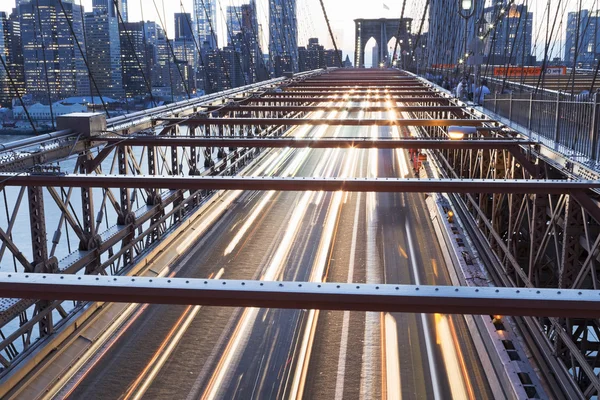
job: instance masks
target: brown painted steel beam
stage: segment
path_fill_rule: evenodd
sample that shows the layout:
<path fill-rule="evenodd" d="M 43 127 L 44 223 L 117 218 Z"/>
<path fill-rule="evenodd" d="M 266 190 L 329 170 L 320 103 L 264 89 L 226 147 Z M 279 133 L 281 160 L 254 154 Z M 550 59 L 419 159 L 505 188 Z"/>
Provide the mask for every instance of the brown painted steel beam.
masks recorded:
<path fill-rule="evenodd" d="M 498 149 L 538 144 L 537 142 L 520 140 L 467 140 L 457 141 L 453 140 L 391 139 L 381 138 L 377 139 L 367 138 L 325 138 L 313 139 L 279 138 L 234 137 L 230 138 L 178 136 L 165 137 L 140 135 L 135 137 L 125 138 L 121 137 L 93 138 L 107 143 L 131 146 L 188 146 L 211 147 L 244 147 L 267 148 L 350 148 L 367 149 L 371 148 L 386 149 Z"/>
<path fill-rule="evenodd" d="M 369 98 L 352 96 L 353 97 L 335 99 L 326 97 L 301 97 L 279 98 L 273 98 L 253 97 L 241 100 L 245 103 L 296 103 L 335 102 L 363 102 L 367 101 L 372 102 L 384 102 L 388 100 L 404 103 L 448 103 L 450 99 L 437 96 L 405 97 L 400 96 L 389 99 L 384 96 L 370 96 Z"/>
<path fill-rule="evenodd" d="M 312 191 L 387 192 L 426 193 L 430 192 L 449 193 L 532 193 L 559 194 L 600 188 L 600 181 L 537 180 L 443 179 L 387 178 L 325 178 L 303 177 L 288 178 L 276 177 L 246 177 L 232 176 L 226 177 L 186 176 L 112 175 L 49 174 L 21 174 L 1 173 L 0 178 L 0 186 L 31 186 L 126 188 L 156 188 L 194 190 L 204 189 L 215 190 L 266 190 L 289 191 Z"/>
<path fill-rule="evenodd" d="M 399 90 L 395 89 L 391 91 L 386 92 L 382 90 L 377 92 L 372 91 L 368 92 L 351 93 L 347 91 L 338 91 L 334 92 L 327 90 L 297 91 L 270 92 L 262 95 L 262 97 L 280 97 L 303 96 L 320 96 L 325 95 L 331 96 L 333 95 L 342 96 L 346 94 L 355 96 L 356 95 L 373 95 L 377 93 L 381 95 L 389 95 L 392 97 L 412 95 L 421 95 L 424 93 L 432 93 L 432 91 L 424 87 L 419 87 L 417 88 L 411 87 L 404 90 Z"/>
<path fill-rule="evenodd" d="M 391 107 L 385 106 L 320 106 L 316 105 L 300 106 L 277 106 L 265 105 L 259 106 L 237 105 L 231 106 L 209 106 L 205 109 L 210 112 L 214 111 L 233 112 L 265 112 L 269 111 L 278 112 L 314 112 L 323 111 L 327 112 L 340 111 L 357 112 L 361 111 L 368 112 L 386 112 L 392 110 L 399 112 L 447 112 L 464 110 L 464 108 L 459 106 L 402 106 L 392 105 Z"/>
<path fill-rule="evenodd" d="M 361 94 L 374 93 L 374 91 L 378 91 L 384 94 L 402 94 L 406 92 L 406 91 L 415 90 L 421 91 L 421 89 L 434 92 L 432 90 L 424 86 L 413 86 L 409 87 L 405 87 L 392 89 L 363 89 L 365 88 L 357 89 L 350 89 L 350 91 L 346 89 L 342 89 L 335 87 L 330 88 L 318 87 L 288 88 L 280 93 L 294 93 L 303 94 L 316 91 L 319 91 L 319 94 L 322 94 L 325 89 L 328 94 L 345 94 L 349 93 L 357 95 Z"/>
<path fill-rule="evenodd" d="M 289 126 L 304 125 L 317 126 L 321 125 L 336 126 L 441 126 L 474 126 L 478 127 L 486 123 L 497 123 L 493 120 L 463 119 L 363 119 L 346 119 L 308 118 L 195 118 L 156 118 L 155 121 L 164 121 L 172 123 L 188 125 L 242 125 L 249 126 L 278 125 Z"/>
<path fill-rule="evenodd" d="M 220 280 L 181 278 L 158 278 L 107 276 L 9 273 L 0 273 L 0 293 L 5 297 L 57 300 L 104 301 L 111 302 L 246 307 L 394 312 L 555 317 L 588 318 L 600 318 L 600 293 L 594 290 L 544 289 L 410 285 L 338 283 Z"/>
<path fill-rule="evenodd" d="M 406 86 L 413 86 L 420 81 L 404 81 L 382 80 L 370 81 L 338 80 L 333 80 L 329 81 L 308 81 L 296 84 L 293 86 L 287 86 L 290 87 L 317 86 L 338 87 L 346 87 L 350 88 L 363 87 L 368 87 L 384 89 L 387 88 L 394 88 Z"/>

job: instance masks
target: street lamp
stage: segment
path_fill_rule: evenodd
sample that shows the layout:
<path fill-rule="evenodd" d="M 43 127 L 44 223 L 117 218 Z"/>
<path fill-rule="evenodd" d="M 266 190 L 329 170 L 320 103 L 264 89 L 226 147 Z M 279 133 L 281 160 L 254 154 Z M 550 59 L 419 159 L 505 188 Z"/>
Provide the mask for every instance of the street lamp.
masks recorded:
<path fill-rule="evenodd" d="M 470 126 L 449 126 L 448 129 L 448 137 L 452 140 L 462 140 L 466 136 L 473 136 L 477 134 L 477 128 Z"/>
<path fill-rule="evenodd" d="M 458 11 L 460 16 L 465 20 L 464 41 L 464 47 L 465 61 L 463 65 L 463 73 L 465 77 L 467 73 L 467 65 L 466 58 L 468 58 L 467 40 L 468 32 L 468 20 L 474 15 L 475 11 L 472 0 L 458 0 Z M 469 81 L 467 76 L 467 85 L 463 85 L 463 92 L 462 96 L 466 98 L 466 93 L 468 93 L 467 88 Z"/>

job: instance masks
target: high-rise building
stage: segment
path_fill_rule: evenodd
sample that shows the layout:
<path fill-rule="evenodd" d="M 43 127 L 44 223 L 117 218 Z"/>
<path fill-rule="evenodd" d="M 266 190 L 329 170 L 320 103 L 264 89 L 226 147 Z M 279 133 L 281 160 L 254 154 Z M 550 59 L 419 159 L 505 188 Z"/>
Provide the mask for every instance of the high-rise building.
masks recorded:
<path fill-rule="evenodd" d="M 62 1 L 63 12 L 60 0 L 37 0 L 33 2 L 20 3 L 19 10 L 26 90 L 37 100 L 42 102 L 55 101 L 61 98 L 80 95 L 89 95 L 90 90 L 89 79 L 83 56 L 76 43 L 80 43 L 85 54 L 82 18 L 82 7 L 71 2 Z M 76 35 L 71 34 L 70 25 Z"/>
<path fill-rule="evenodd" d="M 129 22 L 121 25 L 120 34 L 122 77 L 124 90 L 127 97 L 148 96 L 152 86 L 152 70 L 154 63 L 154 45 L 146 43 L 145 28 L 145 22 Z"/>
<path fill-rule="evenodd" d="M 564 59 L 568 67 L 574 66 L 585 68 L 594 68 L 600 57 L 600 11 L 581 10 L 580 12 L 571 12 L 568 14 L 566 34 Z"/>
<path fill-rule="evenodd" d="M 260 45 L 259 27 L 257 15 L 256 0 L 250 0 L 249 3 L 238 6 L 229 6 L 227 9 L 227 19 L 228 45 L 236 49 L 241 55 L 242 69 L 246 83 L 250 83 L 266 79 L 267 75 L 267 71 L 262 56 Z"/>
<path fill-rule="evenodd" d="M 124 22 L 128 22 L 127 4 L 127 0 L 92 0 L 93 10 L 99 13 L 106 13 L 109 17 L 113 17 L 117 18 L 119 22 L 123 21 Z"/>
<path fill-rule="evenodd" d="M 376 68 L 379 67 L 379 61 L 380 63 L 379 56 L 379 48 L 378 44 L 375 44 L 372 48 L 372 55 L 371 66 L 372 68 Z"/>
<path fill-rule="evenodd" d="M 488 62 L 492 64 L 531 65 L 535 65 L 535 58 L 531 55 L 532 49 L 533 13 L 529 12 L 526 5 L 518 5 L 514 4 L 509 8 L 506 0 L 498 1 L 492 6 L 485 9 L 485 18 L 488 24 L 493 23 L 501 13 L 506 13 L 505 17 L 501 18 L 494 31 L 489 37 L 484 55 L 488 57 Z"/>
<path fill-rule="evenodd" d="M 456 65 L 463 56 L 465 51 L 464 44 L 464 35 L 465 20 L 460 16 L 459 9 L 459 2 L 446 0 L 431 0 L 429 4 L 429 37 L 430 43 L 427 49 L 427 55 L 428 65 Z M 476 36 L 476 26 L 478 19 L 475 15 L 468 19 L 467 32 L 467 46 L 471 43 Z M 475 10 L 482 10 L 485 5 L 485 0 L 475 0 L 472 2 Z"/>
<path fill-rule="evenodd" d="M 20 25 L 17 14 L 13 9 L 13 13 L 8 17 L 4 12 L 0 12 L 0 53 L 7 68 L 7 72 L 0 64 L 0 105 L 5 106 L 10 106 L 13 98 L 17 96 L 17 92 L 22 96 L 25 92 L 22 46 L 21 38 Z"/>
<path fill-rule="evenodd" d="M 328 49 L 330 50 L 324 50 L 323 54 L 322 63 L 323 61 L 322 68 L 331 68 L 340 66 L 340 61 L 343 55 L 342 50 Z"/>
<path fill-rule="evenodd" d="M 217 27 L 216 18 L 217 14 L 216 10 L 217 4 L 217 0 L 194 0 L 194 18 L 196 27 L 195 30 L 200 46 L 203 47 L 205 42 L 208 43 L 208 48 L 213 49 L 217 48 Z"/>
<path fill-rule="evenodd" d="M 269 47 L 270 57 L 274 65 L 273 70 L 276 76 L 281 76 L 285 71 L 298 72 L 298 48 L 297 43 L 298 37 L 296 13 L 296 0 L 269 0 L 269 22 L 270 36 Z"/>
<path fill-rule="evenodd" d="M 234 45 L 234 39 L 238 34 L 242 33 L 242 6 L 227 6 L 227 28 L 228 42 L 228 46 L 240 45 L 242 44 L 236 43 Z"/>
<path fill-rule="evenodd" d="M 189 92 L 190 94 L 194 94 L 196 90 L 196 78 L 197 54 L 194 40 L 180 39 L 172 42 L 175 62 L 172 64 L 177 68 L 172 75 L 176 75 L 174 81 L 177 85 L 177 91 L 182 94 Z"/>
<path fill-rule="evenodd" d="M 188 40 L 193 43 L 193 21 L 190 13 L 174 13 L 175 29 L 175 40 Z"/>
<path fill-rule="evenodd" d="M 93 78 L 92 83 L 92 95 L 106 96 L 118 99 L 122 98 L 124 94 L 122 82 L 121 51 L 118 14 L 111 12 L 109 7 L 96 0 L 93 12 L 85 14 L 85 20 L 87 59 L 91 74 Z"/>

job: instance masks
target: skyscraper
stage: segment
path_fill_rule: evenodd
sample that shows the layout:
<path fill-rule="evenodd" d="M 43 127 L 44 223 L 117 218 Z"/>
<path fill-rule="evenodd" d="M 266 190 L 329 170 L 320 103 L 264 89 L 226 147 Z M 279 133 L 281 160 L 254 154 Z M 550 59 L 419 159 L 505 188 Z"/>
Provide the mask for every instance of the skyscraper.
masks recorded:
<path fill-rule="evenodd" d="M 431 0 L 429 8 L 429 41 L 427 49 L 427 59 L 429 65 L 456 65 L 463 56 L 465 51 L 464 44 L 464 32 L 465 20 L 459 15 L 459 2 L 446 0 Z M 473 6 L 476 12 L 472 17 L 468 19 L 467 41 L 473 43 L 471 39 L 475 37 L 476 25 L 478 18 L 476 17 L 485 5 L 485 0 L 473 0 Z"/>
<path fill-rule="evenodd" d="M 495 64 L 526 65 L 535 65 L 535 58 L 531 55 L 532 47 L 533 13 L 529 12 L 526 5 L 519 5 L 513 4 L 508 11 L 505 17 L 501 19 L 494 31 L 489 37 L 487 47 L 485 54 L 488 58 L 490 63 Z M 493 6 L 485 9 L 485 18 L 488 23 L 492 23 L 508 6 L 505 1 L 499 1 Z"/>
<path fill-rule="evenodd" d="M 242 6 L 227 6 L 227 25 L 228 45 L 230 46 L 234 45 L 233 39 L 238 33 L 242 33 Z"/>
<path fill-rule="evenodd" d="M 35 99 L 46 103 L 74 95 L 89 95 L 89 76 L 82 56 L 75 41 L 84 44 L 82 17 L 82 8 L 76 4 L 63 1 L 64 14 L 59 0 L 35 0 L 35 7 L 33 2 L 22 3 L 19 8 L 26 88 L 28 92 L 32 94 Z M 71 33 L 70 23 L 75 34 L 75 38 Z"/>
<path fill-rule="evenodd" d="M 152 87 L 152 68 L 154 60 L 153 57 L 154 50 L 152 44 L 146 43 L 145 36 L 145 22 L 129 22 L 122 25 L 120 31 L 121 58 L 123 86 L 125 93 L 127 97 L 145 96 L 148 95 L 148 86 Z"/>
<path fill-rule="evenodd" d="M 193 43 L 193 21 L 190 13 L 174 13 L 175 31 L 175 40 L 188 40 Z"/>
<path fill-rule="evenodd" d="M 109 17 L 117 17 L 120 23 L 122 18 L 123 22 L 128 22 L 127 5 L 127 0 L 93 0 L 92 4 L 93 6 L 93 10 L 102 13 L 107 13 Z"/>
<path fill-rule="evenodd" d="M 242 69 L 246 83 L 251 83 L 260 80 L 266 79 L 267 73 L 265 65 L 262 56 L 259 41 L 259 28 L 257 15 L 256 0 L 251 0 L 249 3 L 238 6 L 231 6 L 227 7 L 227 22 L 228 46 L 232 47 L 241 54 Z"/>
<path fill-rule="evenodd" d="M 117 16 L 116 9 L 109 4 L 107 8 L 106 3 L 95 0 L 94 12 L 86 13 L 85 17 L 86 43 L 88 64 L 93 77 L 92 94 L 117 98 L 123 97 L 122 73 L 121 62 L 121 51 L 119 31 L 119 19 Z"/>
<path fill-rule="evenodd" d="M 17 96 L 17 90 L 20 95 L 25 94 L 25 89 L 23 74 L 23 59 L 21 38 L 20 25 L 16 12 L 13 12 L 8 18 L 4 12 L 0 12 L 0 54 L 9 71 L 7 71 L 0 65 L 0 105 L 5 106 L 10 106 L 12 99 Z"/>
<path fill-rule="evenodd" d="M 203 47 L 205 42 L 207 42 L 210 49 L 217 48 L 217 26 L 216 21 L 217 11 L 216 13 L 217 0 L 194 0 L 194 19 L 196 23 L 195 31 L 197 36 L 199 45 Z"/>
<path fill-rule="evenodd" d="M 564 59 L 568 67 L 572 67 L 575 62 L 577 67 L 590 68 L 594 68 L 600 56 L 600 11 L 581 10 L 580 12 L 570 12 L 568 15 L 567 23 Z"/>
<path fill-rule="evenodd" d="M 269 0 L 269 19 L 270 35 L 269 50 L 271 62 L 276 66 L 273 69 L 276 75 L 280 77 L 287 67 L 292 72 L 298 72 L 298 48 L 297 43 L 298 37 L 296 13 L 296 0 Z"/>

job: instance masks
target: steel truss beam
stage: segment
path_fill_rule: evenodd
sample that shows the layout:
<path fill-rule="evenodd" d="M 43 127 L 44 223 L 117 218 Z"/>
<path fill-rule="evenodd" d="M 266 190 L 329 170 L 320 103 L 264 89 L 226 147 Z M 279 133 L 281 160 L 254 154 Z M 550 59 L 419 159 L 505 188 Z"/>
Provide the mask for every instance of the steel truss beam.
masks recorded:
<path fill-rule="evenodd" d="M 304 125 L 315 126 L 319 125 L 336 126 L 403 126 L 407 127 L 412 126 L 452 126 L 456 125 L 461 126 L 474 126 L 479 127 L 486 123 L 495 123 L 497 121 L 481 119 L 360 119 L 350 118 L 346 119 L 308 118 L 207 118 L 159 118 L 154 119 L 157 121 L 166 121 L 172 123 L 187 125 L 230 125 L 263 126 L 269 125 L 290 126 Z"/>
<path fill-rule="evenodd" d="M 328 89 L 326 91 L 328 95 L 344 95 L 348 94 L 357 95 L 380 93 L 380 89 L 367 89 L 363 88 L 359 89 L 341 89 L 337 87 L 327 88 L 317 86 L 315 87 L 289 88 L 284 90 L 283 92 L 269 92 L 268 95 L 286 94 L 308 95 L 308 93 L 317 92 L 316 95 L 319 96 L 323 95 L 324 89 Z M 381 94 L 403 94 L 409 91 L 416 90 L 420 92 L 423 91 L 433 92 L 430 88 L 420 85 L 415 86 L 405 86 L 389 89 L 381 89 Z"/>
<path fill-rule="evenodd" d="M 1 173 L 0 178 L 0 186 L 55 187 L 89 187 L 142 189 L 151 187 L 190 190 L 204 189 L 215 190 L 267 190 L 290 191 L 340 191 L 357 192 L 454 193 L 536 193 L 559 194 L 600 188 L 600 181 L 592 180 L 571 181 L 567 180 L 485 179 L 427 179 L 405 178 L 345 178 L 283 177 L 195 176 L 174 176 L 124 175 L 36 174 L 19 174 Z"/>
<path fill-rule="evenodd" d="M 415 95 L 422 95 L 425 93 L 432 93 L 431 90 L 425 87 L 415 87 L 411 86 L 406 88 L 389 90 L 388 91 L 382 90 L 381 93 L 378 89 L 376 92 L 362 91 L 358 93 L 354 92 L 341 92 L 331 93 L 331 91 L 327 91 L 326 95 L 332 98 L 341 97 L 347 94 L 354 96 L 359 95 L 363 96 L 382 95 L 393 97 L 397 97 Z M 293 91 L 273 92 L 265 93 L 262 97 L 268 98 L 275 97 L 279 97 L 310 96 L 323 96 L 324 92 L 320 87 L 319 90 L 307 91 Z"/>
<path fill-rule="evenodd" d="M 467 140 L 459 141 L 439 139 L 429 140 L 418 139 L 354 138 L 350 139 L 338 138 L 303 139 L 291 138 L 275 138 L 235 137 L 231 138 L 179 136 L 165 137 L 143 135 L 124 139 L 120 137 L 96 138 L 108 144 L 118 144 L 130 146 L 174 146 L 225 147 L 287 148 L 357 148 L 364 149 L 368 148 L 389 149 L 489 149 L 514 148 L 519 146 L 536 145 L 535 141 L 515 140 L 510 139 L 504 140 Z"/>
<path fill-rule="evenodd" d="M 365 96 L 352 96 L 345 98 L 334 99 L 325 97 L 304 97 L 274 98 L 253 97 L 246 99 L 242 99 L 242 103 L 308 103 L 331 102 L 383 102 L 389 100 L 399 102 L 406 104 L 415 103 L 440 103 L 449 104 L 450 99 L 437 96 L 436 97 L 432 91 L 428 96 L 424 95 L 421 97 L 409 97 L 397 96 L 388 98 L 384 96 L 369 96 L 369 99 Z"/>
<path fill-rule="evenodd" d="M 344 310 L 363 311 L 427 313 L 528 316 L 538 316 L 600 318 L 600 291 L 589 290 L 504 288 L 484 287 L 466 287 L 371 284 L 220 280 L 206 280 L 202 279 L 87 276 L 48 274 L 0 273 L 0 290 L 3 296 L 50 300 L 72 300 L 138 303 L 198 305 L 243 307 Z"/>
<path fill-rule="evenodd" d="M 289 105 L 283 106 L 276 106 L 268 105 L 260 106 L 238 105 L 212 106 L 206 107 L 207 112 L 215 111 L 226 112 L 308 112 L 316 112 L 320 111 L 329 112 L 339 111 L 356 112 L 364 111 L 365 112 L 385 112 L 389 111 L 404 112 L 446 112 L 461 111 L 464 109 L 459 106 L 404 106 L 392 105 L 391 107 L 385 106 L 335 106 L 331 105 L 325 106 L 293 106 Z"/>

